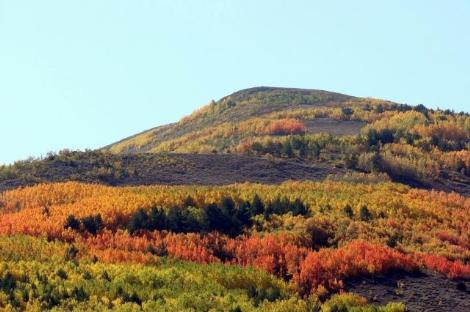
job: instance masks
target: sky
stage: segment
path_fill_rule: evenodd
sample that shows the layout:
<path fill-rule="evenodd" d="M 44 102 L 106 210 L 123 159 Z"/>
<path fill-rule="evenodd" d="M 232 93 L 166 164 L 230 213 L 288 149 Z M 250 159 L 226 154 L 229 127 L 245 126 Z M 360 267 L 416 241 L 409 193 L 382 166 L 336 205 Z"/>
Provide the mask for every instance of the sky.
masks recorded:
<path fill-rule="evenodd" d="M 65 148 L 73 149 L 98 148 L 147 129 L 177 120 L 213 99 L 218 99 L 240 89 L 257 86 L 273 86 L 321 89 L 359 96 L 376 97 L 414 105 L 423 105 L 470 112 L 470 0 L 404 0 L 385 1 L 243 0 L 79 0 L 0 0 L 0 165 L 32 156 L 36 157 Z"/>

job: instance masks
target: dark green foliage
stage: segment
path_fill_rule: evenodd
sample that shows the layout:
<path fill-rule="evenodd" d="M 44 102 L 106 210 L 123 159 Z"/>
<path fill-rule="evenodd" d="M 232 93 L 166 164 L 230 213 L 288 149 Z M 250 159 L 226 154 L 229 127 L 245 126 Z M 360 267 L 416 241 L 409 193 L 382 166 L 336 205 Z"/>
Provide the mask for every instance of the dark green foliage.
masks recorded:
<path fill-rule="evenodd" d="M 4 276 L 0 276 L 0 290 L 8 294 L 11 293 L 12 293 L 16 286 L 16 282 L 17 282 L 14 277 L 11 273 L 7 271 L 2 275 Z"/>
<path fill-rule="evenodd" d="M 280 214 L 291 213 L 295 216 L 300 215 L 306 216 L 309 212 L 304 203 L 299 199 L 290 202 L 286 197 L 276 199 L 272 202 L 265 206 L 258 195 L 255 194 L 251 203 L 247 201 L 237 203 L 230 197 L 222 197 L 219 205 L 215 203 L 210 204 L 203 208 L 199 208 L 185 205 L 181 207 L 174 206 L 167 210 L 152 208 L 148 214 L 144 209 L 138 209 L 131 217 L 126 227 L 129 233 L 134 234 L 140 231 L 152 231 L 156 230 L 160 231 L 165 230 L 177 233 L 200 232 L 206 232 L 217 231 L 232 236 L 240 235 L 243 229 L 252 225 L 252 217 L 259 214 L 263 213 L 267 220 L 271 214 Z M 148 252 L 155 252 L 153 249 Z"/>
<path fill-rule="evenodd" d="M 290 142 L 291 141 L 287 141 L 283 144 L 282 148 L 282 152 L 281 150 L 282 155 L 287 157 L 289 158 L 293 157 L 294 153 L 292 146 Z"/>
<path fill-rule="evenodd" d="M 254 300 L 255 304 L 255 306 L 257 306 L 262 302 L 265 300 L 272 302 L 283 298 L 283 297 L 280 290 L 279 289 L 275 287 L 263 288 L 258 289 L 252 286 L 250 286 L 247 290 L 247 295 Z"/>
<path fill-rule="evenodd" d="M 152 207 L 150 211 L 148 216 L 149 220 L 149 230 L 161 230 L 165 229 L 166 223 L 166 217 L 165 213 L 162 209 L 158 209 L 154 207 Z"/>
<path fill-rule="evenodd" d="M 354 215 L 354 213 L 352 208 L 348 203 L 343 209 L 344 214 L 350 218 L 352 218 Z"/>
<path fill-rule="evenodd" d="M 258 194 L 255 194 L 252 203 L 252 210 L 254 215 L 257 215 L 263 213 L 264 209 L 264 205 Z"/>
<path fill-rule="evenodd" d="M 298 198 L 292 203 L 290 203 L 290 207 L 289 207 L 292 212 L 293 215 L 295 216 L 300 215 L 304 215 L 304 216 L 308 214 L 308 210 L 304 203 L 299 199 Z"/>
<path fill-rule="evenodd" d="M 59 278 L 60 276 L 60 278 L 65 280 L 68 277 L 66 272 L 63 269 L 59 269 L 56 273 Z"/>
<path fill-rule="evenodd" d="M 253 208 L 249 202 L 243 202 L 239 207 L 236 213 L 236 216 L 240 222 L 244 225 L 251 225 L 251 218 L 254 214 Z"/>
<path fill-rule="evenodd" d="M 362 206 L 360 209 L 359 214 L 360 220 L 363 221 L 370 221 L 372 219 L 372 215 L 368 209 L 367 206 Z"/>
<path fill-rule="evenodd" d="M 98 215 L 89 216 L 82 218 L 81 221 L 84 230 L 93 235 L 96 235 L 103 228 L 103 224 L 102 219 L 100 214 L 96 214 Z"/>
<path fill-rule="evenodd" d="M 78 302 L 82 302 L 88 300 L 89 296 L 82 287 L 74 287 L 71 293 L 71 297 L 78 301 Z"/>
<path fill-rule="evenodd" d="M 263 214 L 266 219 L 269 219 L 270 215 L 275 214 L 281 215 L 291 212 L 294 216 L 301 215 L 305 216 L 309 214 L 308 209 L 305 205 L 301 200 L 297 198 L 294 202 L 289 201 L 286 197 L 281 198 L 277 198 L 271 202 L 266 206 Z"/>
<path fill-rule="evenodd" d="M 328 247 L 329 245 L 329 241 L 331 237 L 326 230 L 314 224 L 309 224 L 307 227 L 307 232 L 310 237 L 311 242 L 312 246 L 310 246 L 314 249 L 318 249 L 324 247 Z"/>
<path fill-rule="evenodd" d="M 215 204 L 209 204 L 205 209 L 205 219 L 208 232 L 209 231 L 217 231 L 234 236 L 240 233 L 241 229 L 241 224 L 239 220 L 233 215 L 229 215 L 230 207 L 222 209 Z"/>
<path fill-rule="evenodd" d="M 132 292 L 130 295 L 125 292 L 124 292 L 121 297 L 124 302 L 132 302 L 137 304 L 140 305 L 142 304 L 142 302 L 140 298 L 136 292 Z"/>
<path fill-rule="evenodd" d="M 146 212 L 141 208 L 140 208 L 133 214 L 130 221 L 127 227 L 128 231 L 132 234 L 139 230 L 150 230 L 150 219 Z"/>
<path fill-rule="evenodd" d="M 80 230 L 80 221 L 73 215 L 69 215 L 66 220 L 64 227 L 65 228 L 69 228 L 73 230 L 78 231 Z"/>
<path fill-rule="evenodd" d="M 342 114 L 348 117 L 354 113 L 353 109 L 349 107 L 342 107 L 341 110 Z"/>
<path fill-rule="evenodd" d="M 99 231 L 103 229 L 103 222 L 100 214 L 89 216 L 83 218 L 79 220 L 73 215 L 68 216 L 64 225 L 64 228 L 69 228 L 73 230 L 78 231 L 83 230 L 95 236 Z"/>

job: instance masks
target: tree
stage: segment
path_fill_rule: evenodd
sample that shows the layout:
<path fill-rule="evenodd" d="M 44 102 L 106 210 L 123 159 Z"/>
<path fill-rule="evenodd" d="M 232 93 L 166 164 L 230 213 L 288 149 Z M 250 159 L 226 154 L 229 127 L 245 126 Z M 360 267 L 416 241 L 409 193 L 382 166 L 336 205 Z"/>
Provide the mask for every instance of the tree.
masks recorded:
<path fill-rule="evenodd" d="M 130 221 L 127 227 L 128 231 L 132 234 L 140 230 L 149 230 L 150 228 L 150 220 L 148 215 L 145 211 L 144 209 L 140 208 L 133 214 Z"/>
<path fill-rule="evenodd" d="M 235 215 L 235 203 L 231 197 L 223 197 L 221 200 L 221 209 L 223 213 L 229 216 L 231 216 Z"/>
<path fill-rule="evenodd" d="M 257 215 L 263 213 L 264 209 L 264 205 L 261 199 L 258 194 L 255 194 L 253 198 L 252 205 L 252 207 L 253 215 Z"/>
<path fill-rule="evenodd" d="M 166 216 L 164 211 L 155 207 L 154 207 L 150 209 L 149 216 L 150 226 L 149 230 L 156 230 L 160 231 L 165 229 L 166 227 L 167 219 L 166 221 Z"/>
<path fill-rule="evenodd" d="M 249 202 L 243 202 L 239 207 L 236 215 L 238 220 L 243 224 L 241 225 L 247 225 L 247 226 L 251 225 L 252 209 L 252 208 Z"/>
<path fill-rule="evenodd" d="M 368 221 L 372 219 L 372 215 L 368 209 L 365 205 L 361 207 L 359 213 L 361 222 L 362 221 Z"/>
<path fill-rule="evenodd" d="M 294 154 L 292 146 L 290 142 L 291 141 L 285 141 L 282 147 L 282 154 L 289 158 L 291 158 Z"/>
<path fill-rule="evenodd" d="M 103 225 L 102 219 L 100 214 L 96 214 L 98 215 L 84 217 L 81 221 L 81 222 L 83 226 L 86 231 L 93 235 L 95 235 L 102 229 Z"/>
<path fill-rule="evenodd" d="M 80 230 L 80 221 L 73 215 L 69 215 L 66 220 L 64 227 L 65 229 L 70 228 L 73 230 L 78 231 Z"/>
<path fill-rule="evenodd" d="M 350 218 L 351 218 L 355 215 L 354 214 L 352 207 L 348 204 L 346 204 L 346 205 L 343 209 L 344 214 Z"/>
<path fill-rule="evenodd" d="M 171 231 L 176 232 L 182 232 L 183 230 L 182 217 L 181 210 L 178 206 L 173 206 L 168 210 L 166 218 L 166 228 Z"/>
<path fill-rule="evenodd" d="M 307 215 L 308 211 L 307 207 L 304 204 L 298 197 L 294 202 L 290 204 L 290 209 L 292 212 L 294 216 L 299 215 Z"/>

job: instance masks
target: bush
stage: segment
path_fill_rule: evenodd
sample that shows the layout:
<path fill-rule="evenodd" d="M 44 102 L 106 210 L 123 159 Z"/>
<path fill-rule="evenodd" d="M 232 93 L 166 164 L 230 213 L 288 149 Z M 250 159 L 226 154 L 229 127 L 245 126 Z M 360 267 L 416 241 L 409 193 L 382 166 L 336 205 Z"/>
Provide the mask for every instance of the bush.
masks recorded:
<path fill-rule="evenodd" d="M 80 221 L 73 215 L 69 215 L 66 220 L 64 227 L 65 229 L 69 228 L 73 230 L 78 231 L 80 230 Z"/>
<path fill-rule="evenodd" d="M 304 134 L 306 130 L 304 124 L 300 120 L 287 118 L 285 119 L 274 120 L 267 126 L 266 133 L 270 135 L 287 135 L 300 134 Z"/>
<path fill-rule="evenodd" d="M 350 218 L 352 218 L 354 215 L 354 213 L 352 208 L 348 203 L 343 209 L 344 214 Z"/>
<path fill-rule="evenodd" d="M 98 215 L 84 217 L 81 221 L 81 222 L 83 226 L 84 230 L 93 235 L 95 235 L 103 228 L 103 224 L 102 219 L 100 214 L 96 214 Z"/>
<path fill-rule="evenodd" d="M 372 215 L 368 209 L 365 205 L 361 207 L 359 212 L 360 220 L 363 221 L 370 221 L 372 219 Z"/>

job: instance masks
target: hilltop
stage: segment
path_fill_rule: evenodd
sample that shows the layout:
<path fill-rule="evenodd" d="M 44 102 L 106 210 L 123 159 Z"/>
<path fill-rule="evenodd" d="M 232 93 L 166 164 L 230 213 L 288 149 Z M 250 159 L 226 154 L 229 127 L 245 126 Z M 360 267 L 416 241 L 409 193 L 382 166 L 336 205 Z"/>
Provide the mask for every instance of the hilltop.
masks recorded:
<path fill-rule="evenodd" d="M 201 137 L 200 131 L 208 132 L 208 129 L 216 129 L 229 124 L 238 124 L 248 120 L 265 117 L 269 118 L 271 113 L 287 112 L 295 109 L 315 107 L 339 107 L 345 105 L 357 99 L 355 97 L 319 90 L 265 87 L 258 87 L 238 91 L 217 101 L 212 101 L 197 110 L 190 115 L 183 118 L 178 122 L 153 128 L 102 148 L 115 153 L 128 152 L 132 153 L 166 151 L 175 151 L 170 148 L 162 147 L 163 143 L 187 136 L 195 135 Z"/>

